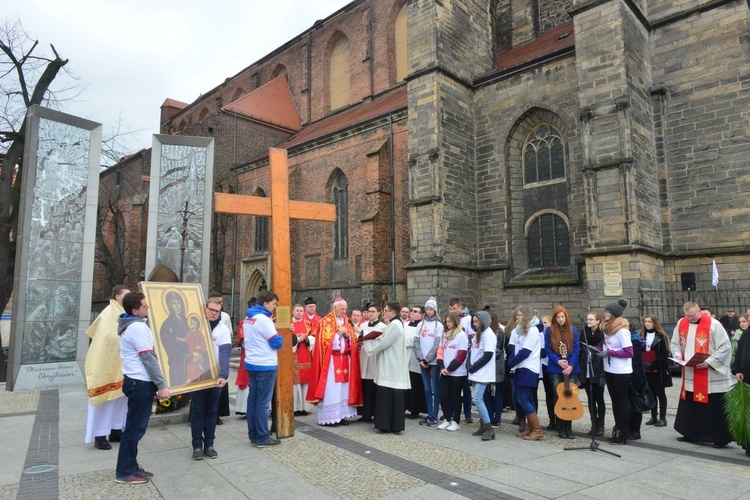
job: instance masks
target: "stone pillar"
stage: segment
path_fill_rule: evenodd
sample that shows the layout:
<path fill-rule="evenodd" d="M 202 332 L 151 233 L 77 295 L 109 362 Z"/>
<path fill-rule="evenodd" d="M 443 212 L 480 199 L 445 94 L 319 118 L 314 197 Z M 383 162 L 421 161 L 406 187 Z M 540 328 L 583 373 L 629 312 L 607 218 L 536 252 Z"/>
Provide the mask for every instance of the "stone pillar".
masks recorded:
<path fill-rule="evenodd" d="M 601 257 L 616 258 L 615 254 L 622 254 L 623 295 L 635 305 L 639 287 L 661 281 L 663 261 L 652 256 L 663 249 L 663 241 L 659 201 L 659 177 L 654 139 L 653 103 L 650 90 L 652 80 L 649 36 L 639 4 L 613 0 L 608 2 L 575 1 L 573 9 L 576 37 L 576 52 L 581 116 L 589 248 L 587 252 L 587 274 L 590 284 L 601 277 Z M 589 286 L 589 298 L 592 304 L 610 301 L 613 297 L 604 298 L 604 290 L 596 286 Z"/>
<path fill-rule="evenodd" d="M 409 303 L 421 303 L 430 296 L 436 296 L 442 309 L 451 297 L 458 296 L 466 301 L 475 288 L 465 283 L 474 280 L 472 266 L 476 265 L 476 215 L 473 137 L 473 99 L 471 83 L 475 77 L 490 70 L 494 63 L 488 1 L 460 0 L 444 4 L 430 0 L 419 0 L 408 4 L 408 18 L 409 74 L 408 78 L 409 129 L 409 184 L 411 243 L 411 263 L 408 268 Z M 451 276 L 445 280 L 438 279 L 438 275 Z"/>
<path fill-rule="evenodd" d="M 539 29 L 538 26 L 538 7 L 537 0 L 512 0 L 512 21 L 513 25 L 512 38 L 512 45 L 515 46 L 532 41 L 537 37 Z"/>
<path fill-rule="evenodd" d="M 28 111 L 19 217 L 7 386 L 8 390 L 32 390 L 84 383 L 83 367 L 89 339 L 85 332 L 90 325 L 101 144 L 101 124 L 96 123 L 35 105 Z"/>

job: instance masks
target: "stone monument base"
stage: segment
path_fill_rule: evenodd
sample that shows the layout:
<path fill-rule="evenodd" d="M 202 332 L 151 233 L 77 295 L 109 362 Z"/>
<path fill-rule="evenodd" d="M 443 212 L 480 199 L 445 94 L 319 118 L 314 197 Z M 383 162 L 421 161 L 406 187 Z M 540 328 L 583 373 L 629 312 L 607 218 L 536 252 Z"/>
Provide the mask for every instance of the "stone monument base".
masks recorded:
<path fill-rule="evenodd" d="M 46 389 L 52 389 L 67 385 L 78 384 L 83 384 L 85 387 L 85 380 L 78 363 L 74 361 L 67 362 L 21 365 L 20 369 L 13 388 L 14 391 L 28 391 Z"/>

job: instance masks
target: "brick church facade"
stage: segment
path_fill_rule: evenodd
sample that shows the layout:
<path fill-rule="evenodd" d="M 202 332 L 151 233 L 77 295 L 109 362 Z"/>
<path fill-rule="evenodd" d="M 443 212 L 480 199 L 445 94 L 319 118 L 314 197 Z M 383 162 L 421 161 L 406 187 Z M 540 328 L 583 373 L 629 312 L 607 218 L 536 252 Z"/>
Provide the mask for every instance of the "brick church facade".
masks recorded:
<path fill-rule="evenodd" d="M 750 248 L 743 239 L 750 227 L 750 60 L 750 6 L 746 0 L 408 0 L 355 0 L 188 105 L 168 98 L 162 108 L 162 133 L 215 137 L 215 182 L 219 190 L 263 196 L 269 192 L 267 148 L 278 147 L 288 150 L 291 199 L 332 203 L 337 206 L 337 223 L 291 222 L 292 273 L 294 300 L 314 295 L 324 311 L 339 294 L 355 305 L 386 296 L 417 304 L 434 295 L 442 308 L 456 295 L 473 309 L 489 303 L 504 316 L 516 304 L 527 303 L 544 312 L 561 303 L 575 313 L 600 308 L 621 294 L 643 313 L 645 293 L 666 294 L 679 287 L 683 273 L 694 273 L 698 289 L 710 287 L 712 261 L 721 269 L 721 288 L 747 289 Z M 260 217 L 234 217 L 216 214 L 212 282 L 226 294 L 234 290 L 237 306 L 271 283 L 268 249 L 268 221 Z M 102 184 L 133 170 L 134 192 L 143 193 L 148 174 L 147 151 L 103 173 Z M 137 283 L 134 263 L 125 282 Z"/>

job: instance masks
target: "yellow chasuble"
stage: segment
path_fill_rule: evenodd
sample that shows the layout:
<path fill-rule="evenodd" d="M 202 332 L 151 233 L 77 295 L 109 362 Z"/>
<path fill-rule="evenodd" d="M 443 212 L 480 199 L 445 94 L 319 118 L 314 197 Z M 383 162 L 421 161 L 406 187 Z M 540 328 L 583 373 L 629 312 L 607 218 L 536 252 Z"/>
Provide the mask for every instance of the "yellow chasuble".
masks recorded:
<path fill-rule="evenodd" d="M 85 372 L 89 398 L 92 407 L 125 396 L 121 390 L 123 381 L 122 362 L 120 355 L 119 338 L 117 334 L 117 317 L 125 312 L 123 308 L 116 300 L 111 299 L 109 304 L 89 327 L 86 332 L 92 339 L 85 361 Z"/>

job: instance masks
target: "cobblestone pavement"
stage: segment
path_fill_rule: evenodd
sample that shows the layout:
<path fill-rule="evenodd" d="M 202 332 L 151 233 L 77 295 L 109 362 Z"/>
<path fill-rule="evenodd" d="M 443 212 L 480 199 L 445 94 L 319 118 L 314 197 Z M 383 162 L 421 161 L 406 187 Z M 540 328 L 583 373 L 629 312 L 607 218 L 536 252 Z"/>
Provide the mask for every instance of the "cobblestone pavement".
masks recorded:
<path fill-rule="evenodd" d="M 355 424 L 333 428 L 316 426 L 316 414 L 296 419 L 296 434 L 275 447 L 260 449 L 249 446 L 244 419 L 228 416 L 217 430 L 218 460 L 190 460 L 190 431 L 183 414 L 151 427 L 141 442 L 139 460 L 156 475 L 152 482 L 141 485 L 122 485 L 114 483 L 117 444 L 108 453 L 83 444 L 87 398 L 84 387 L 65 387 L 58 390 L 28 393 L 9 393 L 0 389 L 0 424 L 8 452 L 0 467 L 0 499 L 155 498 L 180 499 L 192 497 L 259 498 L 351 499 L 552 498 L 626 498 L 641 496 L 650 498 L 750 498 L 750 461 L 736 445 L 720 451 L 707 446 L 677 442 L 673 425 L 680 380 L 674 378 L 675 386 L 668 390 L 668 428 L 642 427 L 643 440 L 613 447 L 601 439 L 602 448 L 622 455 L 621 459 L 585 450 L 590 441 L 588 417 L 574 423 L 575 440 L 558 439 L 556 432 L 546 431 L 543 442 L 527 442 L 513 436 L 518 429 L 510 424 L 513 412 L 505 412 L 495 441 L 485 442 L 470 435 L 478 426 L 461 423 L 461 430 L 453 433 L 417 425 L 417 420 L 406 420 L 406 431 L 400 435 L 379 434 L 368 424 Z M 24 472 L 31 466 L 52 466 L 51 470 L 34 476 Z M 585 451 L 563 452 L 564 447 L 581 447 Z M 607 435 L 613 425 L 608 407 Z M 544 390 L 540 387 L 540 408 L 544 408 Z"/>

